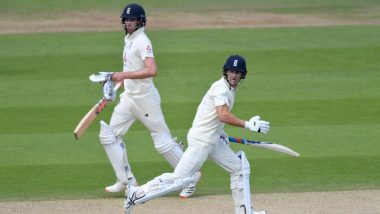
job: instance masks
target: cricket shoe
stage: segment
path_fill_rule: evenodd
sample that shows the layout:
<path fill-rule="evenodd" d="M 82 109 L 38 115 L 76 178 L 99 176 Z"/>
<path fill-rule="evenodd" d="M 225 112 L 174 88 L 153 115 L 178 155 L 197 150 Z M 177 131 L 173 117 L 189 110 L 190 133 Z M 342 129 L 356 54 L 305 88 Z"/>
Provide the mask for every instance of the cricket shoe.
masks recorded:
<path fill-rule="evenodd" d="M 195 178 L 195 182 L 190 183 L 189 185 L 180 192 L 180 198 L 184 199 L 188 198 L 192 196 L 196 189 L 196 185 L 199 180 L 200 180 L 201 174 L 199 171 L 197 173 L 196 171 Z"/>
<path fill-rule="evenodd" d="M 253 207 L 251 205 L 251 214 L 266 214 L 268 213 L 264 210 L 260 211 L 254 211 Z"/>
<path fill-rule="evenodd" d="M 126 190 L 126 185 L 122 182 L 118 180 L 115 184 L 111 185 L 112 186 L 105 187 L 105 191 L 111 193 L 115 193 L 120 192 Z M 128 179 L 128 185 L 135 186 L 137 186 L 138 185 L 136 179 L 133 177 L 132 177 Z"/>
<path fill-rule="evenodd" d="M 144 197 L 145 195 L 144 191 L 139 187 L 138 186 L 134 186 L 128 185 L 128 187 L 126 191 L 125 192 L 124 206 L 125 210 L 125 214 L 130 214 L 132 209 L 136 204 L 135 205 L 135 201 Z"/>
<path fill-rule="evenodd" d="M 253 211 L 252 214 L 267 214 L 267 212 L 265 211 Z"/>

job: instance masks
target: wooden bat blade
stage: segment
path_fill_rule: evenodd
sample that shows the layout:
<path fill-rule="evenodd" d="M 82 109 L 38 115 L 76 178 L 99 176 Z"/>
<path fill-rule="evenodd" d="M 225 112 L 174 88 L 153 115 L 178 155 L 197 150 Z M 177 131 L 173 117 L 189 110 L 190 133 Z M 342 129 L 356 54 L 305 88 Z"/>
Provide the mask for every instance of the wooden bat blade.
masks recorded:
<path fill-rule="evenodd" d="M 99 102 L 94 105 L 91 109 L 81 120 L 76 127 L 74 131 L 74 136 L 76 140 L 80 140 L 79 139 L 91 124 L 96 118 L 99 113 L 103 111 L 108 102 L 109 101 L 104 98 L 102 98 Z M 114 87 L 114 91 L 116 92 L 122 86 L 122 82 L 118 82 Z"/>
<path fill-rule="evenodd" d="M 229 136 L 228 138 L 230 143 L 231 142 L 241 144 L 243 144 L 250 145 L 267 149 L 275 151 L 297 157 L 300 156 L 298 153 L 292 150 L 291 149 L 281 145 L 268 142 L 263 142 L 248 140 L 241 138 L 237 138 Z"/>
<path fill-rule="evenodd" d="M 263 143 L 253 144 L 247 143 L 254 146 L 263 148 L 279 152 L 287 154 L 293 156 L 297 157 L 300 156 L 299 153 L 296 152 L 284 146 L 277 144 L 262 142 Z"/>
<path fill-rule="evenodd" d="M 80 140 L 79 139 L 87 129 L 90 125 L 96 118 L 98 114 L 97 113 L 97 109 L 99 104 L 97 102 L 91 109 L 81 120 L 76 127 L 74 131 L 74 136 L 76 140 Z"/>

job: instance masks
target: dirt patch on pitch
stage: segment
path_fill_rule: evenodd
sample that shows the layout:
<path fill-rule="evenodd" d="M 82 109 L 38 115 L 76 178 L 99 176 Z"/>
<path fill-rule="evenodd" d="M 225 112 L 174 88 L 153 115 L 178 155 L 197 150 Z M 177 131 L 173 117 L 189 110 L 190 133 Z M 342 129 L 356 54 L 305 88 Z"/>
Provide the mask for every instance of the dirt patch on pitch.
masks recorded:
<path fill-rule="evenodd" d="M 319 192 L 303 193 L 287 193 L 257 194 L 252 197 L 256 207 L 256 210 L 265 209 L 271 214 L 355 214 L 359 213 L 374 214 L 378 214 L 380 210 L 380 190 L 370 190 L 366 191 Z M 49 201 L 17 202 L 4 202 L 0 203 L 0 209 L 2 214 L 19 214 L 23 213 L 34 214 L 67 214 L 69 213 L 82 214 L 124 213 L 123 208 L 123 198 L 117 199 L 77 200 Z M 174 197 L 166 197 L 153 200 L 141 205 L 136 206 L 133 210 L 133 214 L 144 214 L 148 213 L 161 214 L 196 214 L 200 213 L 205 214 L 229 214 L 234 213 L 232 198 L 228 195 L 222 195 L 218 196 L 200 196 L 185 200 Z"/>
<path fill-rule="evenodd" d="M 195 29 L 218 28 L 244 28 L 267 27 L 286 27 L 309 26 L 355 25 L 363 25 L 380 24 L 380 18 L 366 17 L 348 17 L 342 18 L 324 15 L 279 14 L 267 13 L 245 12 L 240 11 L 234 12 L 210 12 L 206 14 L 197 13 L 173 12 L 167 13 L 152 13 L 148 18 L 148 25 L 150 30 L 159 29 Z M 47 15 L 40 17 L 31 17 L 28 21 L 10 16 L 2 16 L 0 20 L 0 34 L 40 32 L 57 32 L 112 31 L 121 29 L 120 20 L 118 14 L 100 11 L 89 11 L 85 12 L 69 12 L 52 16 Z"/>

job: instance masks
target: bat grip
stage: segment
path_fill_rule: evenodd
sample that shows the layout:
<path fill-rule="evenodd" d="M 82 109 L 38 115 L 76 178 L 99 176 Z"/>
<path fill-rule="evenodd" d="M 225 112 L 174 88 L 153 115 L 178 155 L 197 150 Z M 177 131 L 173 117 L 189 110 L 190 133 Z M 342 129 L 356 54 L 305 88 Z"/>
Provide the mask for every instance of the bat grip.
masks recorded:
<path fill-rule="evenodd" d="M 121 81 L 119 82 L 114 86 L 114 90 L 115 92 L 121 87 L 122 83 Z"/>
<path fill-rule="evenodd" d="M 96 111 L 97 116 L 100 112 L 102 112 L 102 111 L 107 104 L 108 102 L 108 100 L 104 99 L 103 99 L 101 103 L 99 105 Z"/>
<path fill-rule="evenodd" d="M 241 138 L 237 138 L 229 136 L 230 137 L 228 137 L 230 142 L 238 143 L 242 144 L 246 144 L 246 140 Z"/>

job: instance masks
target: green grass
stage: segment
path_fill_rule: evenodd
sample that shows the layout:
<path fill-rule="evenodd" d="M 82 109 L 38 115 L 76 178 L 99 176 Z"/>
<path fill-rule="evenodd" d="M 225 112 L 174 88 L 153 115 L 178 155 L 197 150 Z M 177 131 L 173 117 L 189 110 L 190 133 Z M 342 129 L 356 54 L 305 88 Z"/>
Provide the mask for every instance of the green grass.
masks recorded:
<path fill-rule="evenodd" d="M 272 29 L 204 30 L 155 31 L 148 32 L 153 42 L 159 73 L 155 83 L 161 94 L 163 110 L 172 133 L 184 141 L 198 104 L 211 83 L 221 77 L 221 68 L 228 54 L 240 53 L 247 58 L 248 76 L 239 89 L 234 110 L 234 114 L 247 119 L 256 114 L 271 122 L 272 131 L 266 136 L 250 133 L 244 130 L 226 126 L 228 133 L 235 136 L 272 141 L 288 146 L 302 154 L 298 159 L 272 152 L 238 145 L 231 145 L 235 151 L 242 149 L 247 153 L 253 169 L 252 181 L 254 193 L 374 189 L 380 189 L 380 147 L 378 143 L 380 124 L 380 64 L 379 57 L 380 51 L 379 26 L 349 26 L 343 27 L 290 28 Z M 112 169 L 98 140 L 98 122 L 94 123 L 80 141 L 75 141 L 71 133 L 78 121 L 101 96 L 99 86 L 88 81 L 88 75 L 103 70 L 117 70 L 121 69 L 122 32 L 105 32 L 101 33 L 44 33 L 17 35 L 0 35 L 0 119 L 0 200 L 27 200 L 53 198 L 95 198 L 110 197 L 102 192 L 102 188 L 114 181 Z M 131 163 L 140 184 L 164 172 L 171 170 L 168 164 L 155 152 L 149 133 L 138 122 L 124 138 L 127 143 Z M 229 175 L 210 161 L 202 169 L 203 176 L 197 191 L 197 195 L 220 194 L 229 194 Z M 108 121 L 115 103 L 111 103 L 100 117 Z"/>
<path fill-rule="evenodd" d="M 172 0 L 159 1 L 153 0 L 142 0 L 136 2 L 143 5 L 149 14 L 169 14 L 174 12 L 200 12 L 205 14 L 215 12 L 237 12 L 241 11 L 248 12 L 261 12 L 287 14 L 320 14 L 350 18 L 366 16 L 379 18 L 379 15 L 373 14 L 365 14 L 369 11 L 379 11 L 380 2 L 376 0 L 363 0 L 359 1 L 353 0 L 319 0 L 315 1 L 307 0 L 235 0 L 232 2 L 228 0 L 205 1 L 201 0 L 184 1 Z M 99 0 L 57 0 L 53 1 L 37 0 L 0 0 L 0 9 L 1 15 L 11 17 L 14 19 L 46 18 L 54 19 L 58 16 L 70 12 L 96 11 L 121 12 L 127 2 L 118 0 L 105 1 Z"/>

